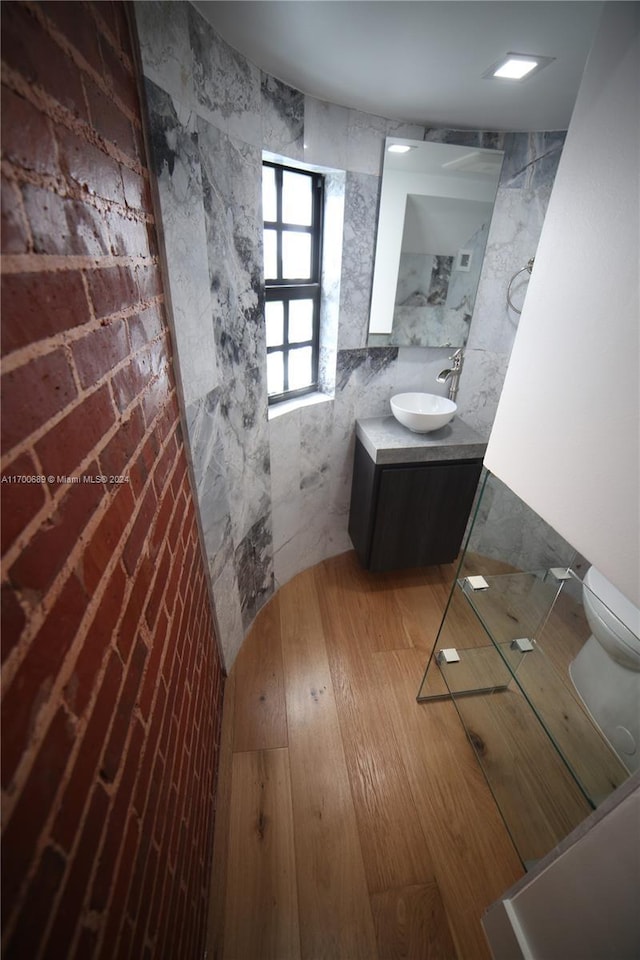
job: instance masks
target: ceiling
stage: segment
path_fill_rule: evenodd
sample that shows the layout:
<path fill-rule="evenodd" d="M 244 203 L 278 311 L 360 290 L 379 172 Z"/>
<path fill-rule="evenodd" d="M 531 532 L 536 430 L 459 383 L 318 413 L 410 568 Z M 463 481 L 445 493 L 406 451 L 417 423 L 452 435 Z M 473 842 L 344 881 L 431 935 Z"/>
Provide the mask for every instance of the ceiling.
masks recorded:
<path fill-rule="evenodd" d="M 427 125 L 500 130 L 566 129 L 603 3 L 597 2 L 529 0 L 444 0 L 260 0 L 193 0 L 194 4 L 229 44 L 265 71 L 314 97 L 386 117 Z M 535 76 L 520 82 L 483 79 L 481 74 L 508 52 L 538 54 L 556 59 Z"/>

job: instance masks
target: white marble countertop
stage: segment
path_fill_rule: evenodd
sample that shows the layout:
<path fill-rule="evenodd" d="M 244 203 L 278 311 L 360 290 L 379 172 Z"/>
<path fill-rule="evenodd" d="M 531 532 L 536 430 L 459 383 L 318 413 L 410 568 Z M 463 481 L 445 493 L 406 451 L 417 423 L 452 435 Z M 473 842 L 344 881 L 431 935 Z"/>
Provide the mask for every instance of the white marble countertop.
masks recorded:
<path fill-rule="evenodd" d="M 436 431 L 426 434 L 414 433 L 403 426 L 392 416 L 370 418 L 356 421 L 356 433 L 375 464 L 408 463 L 483 458 L 488 443 L 456 415 L 450 423 Z"/>

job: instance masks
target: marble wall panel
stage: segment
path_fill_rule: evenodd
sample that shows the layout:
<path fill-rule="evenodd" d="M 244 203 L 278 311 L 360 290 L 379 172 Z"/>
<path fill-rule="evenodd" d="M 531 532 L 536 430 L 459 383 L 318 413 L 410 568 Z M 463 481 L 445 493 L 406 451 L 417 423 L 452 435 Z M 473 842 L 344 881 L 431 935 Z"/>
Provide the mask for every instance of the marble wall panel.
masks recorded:
<path fill-rule="evenodd" d="M 189 39 L 192 52 L 194 88 L 199 115 L 227 134 L 261 149 L 261 113 L 262 103 L 261 82 L 262 78 L 260 70 L 226 43 L 195 9 L 189 5 L 188 16 Z"/>
<path fill-rule="evenodd" d="M 196 485 L 196 489 L 207 555 L 213 556 L 222 548 L 225 538 L 231 536 L 230 506 L 227 491 L 227 476 L 225 452 L 221 428 L 220 405 L 220 388 L 186 406 L 187 430 Z"/>
<path fill-rule="evenodd" d="M 227 472 L 227 482 L 234 542 L 240 546 L 258 521 L 266 519 L 270 511 L 269 449 L 267 418 L 266 353 L 263 319 L 261 230 L 259 220 L 261 154 L 255 147 L 233 139 L 200 118 L 199 130 L 209 265 L 214 317 L 214 329 L 219 359 L 225 373 L 220 406 Z"/>
<path fill-rule="evenodd" d="M 480 350 L 467 347 L 464 356 L 464 365 L 457 400 L 458 408 L 463 419 L 479 433 L 484 439 L 488 439 L 495 415 L 509 359 L 509 353 L 501 353 L 494 351 Z"/>
<path fill-rule="evenodd" d="M 333 395 L 335 388 L 335 375 L 340 323 L 340 297 L 343 251 L 344 216 L 346 181 L 346 173 L 330 173 L 325 175 L 325 203 L 323 229 L 323 237 L 322 272 L 321 276 L 322 292 L 320 323 L 321 328 L 318 377 L 319 389 L 326 394 Z"/>
<path fill-rule="evenodd" d="M 423 140 L 425 128 L 420 125 L 407 123 L 369 114 L 355 109 L 349 109 L 347 141 L 347 169 L 354 172 L 381 177 L 385 141 L 385 137 L 405 137 L 409 139 Z"/>
<path fill-rule="evenodd" d="M 154 83 L 186 106 L 193 108 L 196 102 L 193 81 L 194 68 L 189 33 L 190 4 L 182 2 L 168 3 L 163 0 L 149 0 L 134 5 L 144 75 Z"/>
<path fill-rule="evenodd" d="M 262 148 L 298 161 L 304 160 L 304 94 L 263 72 L 261 78 Z"/>
<path fill-rule="evenodd" d="M 477 510 L 477 514 L 469 540 L 468 550 L 479 555 L 501 560 L 522 571 L 545 571 L 554 566 L 571 566 L 578 556 L 574 548 L 496 477 L 488 475 Z"/>
<path fill-rule="evenodd" d="M 225 667 L 228 671 L 234 662 L 245 635 L 245 628 L 243 616 L 241 598 L 236 570 L 235 551 L 230 531 L 223 541 L 222 547 L 214 554 L 208 555 L 209 569 L 212 585 L 218 634 L 224 644 L 223 649 L 224 653 Z"/>
<path fill-rule="evenodd" d="M 274 587 L 272 530 L 271 521 L 271 511 L 258 518 L 235 550 L 235 568 L 237 573 L 243 628 L 245 633 L 266 601 L 273 595 Z"/>
<path fill-rule="evenodd" d="M 310 96 L 305 96 L 304 107 L 304 156 L 305 162 L 343 170 L 348 170 L 348 148 L 349 108 L 319 100 Z"/>
<path fill-rule="evenodd" d="M 340 326 L 338 340 L 339 351 L 365 347 L 367 342 L 379 197 L 379 176 L 364 174 L 347 173 L 346 185 L 342 267 L 340 297 Z"/>
<path fill-rule="evenodd" d="M 165 252 L 169 268 L 168 282 L 173 316 L 173 332 L 176 344 L 179 375 L 186 405 L 211 391 L 220 380 L 217 364 L 209 283 L 204 214 L 202 199 L 202 184 L 195 114 L 147 79 L 146 87 L 151 143 L 151 159 L 158 188 L 165 241 Z"/>
<path fill-rule="evenodd" d="M 502 135 L 505 155 L 478 288 L 458 400 L 461 415 L 487 437 L 490 432 L 519 321 L 519 314 L 507 304 L 507 293 L 511 280 L 535 255 L 565 135 L 560 133 L 519 133 Z M 518 277 L 512 287 L 512 300 L 518 309 L 524 298 L 529 275 L 525 272 Z"/>

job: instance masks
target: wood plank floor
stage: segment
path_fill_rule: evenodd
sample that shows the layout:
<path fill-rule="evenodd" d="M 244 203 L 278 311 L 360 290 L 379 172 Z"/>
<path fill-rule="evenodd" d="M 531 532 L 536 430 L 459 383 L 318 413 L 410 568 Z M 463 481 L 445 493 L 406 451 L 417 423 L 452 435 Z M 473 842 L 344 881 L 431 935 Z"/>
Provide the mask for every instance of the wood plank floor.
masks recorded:
<path fill-rule="evenodd" d="M 227 681 L 214 856 L 215 864 L 208 950 L 209 960 L 359 960 L 483 960 L 489 956 L 480 921 L 483 910 L 524 873 L 521 863 L 451 700 L 418 705 L 415 699 L 455 573 L 453 566 L 403 573 L 369 575 L 361 570 L 353 553 L 346 553 L 301 574 L 284 587 L 259 616 Z M 495 726 L 523 723 L 506 698 L 493 696 Z M 488 739 L 486 714 L 477 715 L 474 726 Z"/>

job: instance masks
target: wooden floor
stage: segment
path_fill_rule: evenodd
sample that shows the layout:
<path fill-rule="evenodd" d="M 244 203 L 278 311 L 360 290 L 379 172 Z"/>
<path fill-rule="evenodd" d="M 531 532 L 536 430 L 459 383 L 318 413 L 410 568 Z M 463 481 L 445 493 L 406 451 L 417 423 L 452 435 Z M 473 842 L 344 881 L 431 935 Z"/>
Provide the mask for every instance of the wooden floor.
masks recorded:
<path fill-rule="evenodd" d="M 435 958 L 442 960 L 482 960 L 489 957 L 480 921 L 483 910 L 523 874 L 522 866 L 452 702 L 417 704 L 415 698 L 448 595 L 453 566 L 404 573 L 371 575 L 361 570 L 352 552 L 324 562 L 290 581 L 262 612 L 245 643 L 226 685 L 208 956 L 217 960 L 383 960 Z"/>

